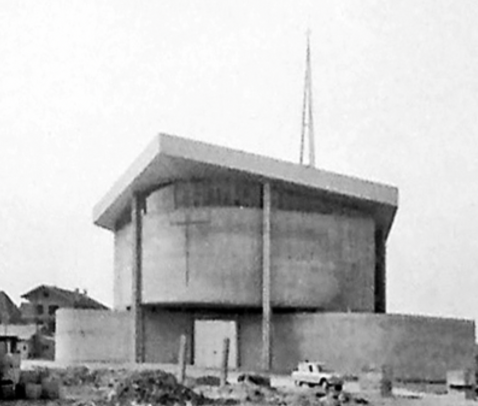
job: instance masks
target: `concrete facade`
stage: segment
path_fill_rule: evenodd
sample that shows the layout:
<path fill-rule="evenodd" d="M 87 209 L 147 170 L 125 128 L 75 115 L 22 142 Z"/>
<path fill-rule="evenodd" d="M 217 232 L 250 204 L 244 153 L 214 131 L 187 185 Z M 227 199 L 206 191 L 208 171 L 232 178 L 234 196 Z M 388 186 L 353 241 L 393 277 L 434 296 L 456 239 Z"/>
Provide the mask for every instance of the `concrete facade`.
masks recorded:
<path fill-rule="evenodd" d="M 396 188 L 218 147 L 160 134 L 94 209 L 95 223 L 115 232 L 115 309 L 131 309 L 134 323 L 133 350 L 135 362 L 146 362 L 146 306 L 211 308 L 262 309 L 262 368 L 268 370 L 271 366 L 272 314 L 278 310 L 352 311 L 385 312 L 385 244 L 397 207 L 398 192 Z"/>
<path fill-rule="evenodd" d="M 474 367 L 474 323 L 470 321 L 428 317 L 363 313 L 313 313 L 277 314 L 272 315 L 272 360 L 272 370 L 287 373 L 296 366 L 297 360 L 308 359 L 319 360 L 336 369 L 346 373 L 357 374 L 365 367 L 391 366 L 397 379 L 445 381 L 448 370 L 459 370 Z M 260 311 L 173 309 L 166 310 L 160 307 L 148 307 L 145 311 L 145 361 L 155 363 L 177 363 L 180 335 L 186 335 L 188 343 L 186 359 L 189 364 L 195 364 L 194 333 L 194 322 L 198 320 L 224 320 L 237 322 L 237 366 L 243 370 L 258 370 L 262 368 L 261 354 L 262 316 Z M 132 360 L 131 344 L 133 333 L 132 312 L 109 312 L 82 310 L 59 310 L 56 360 L 62 362 L 108 361 L 113 362 L 127 362 Z"/>
<path fill-rule="evenodd" d="M 166 135 L 159 135 L 94 209 L 94 223 L 112 231 L 115 237 L 115 309 L 121 313 L 130 309 L 130 357 L 137 362 L 177 362 L 180 335 L 188 337 L 187 362 L 196 363 L 196 352 L 213 339 L 198 342 L 194 329 L 200 319 L 232 326 L 237 338 L 237 365 L 243 369 L 288 371 L 304 358 L 321 360 L 340 370 L 356 373 L 369 364 L 393 366 L 399 378 L 444 379 L 446 368 L 461 369 L 473 358 L 474 324 L 466 321 L 385 315 L 386 307 L 386 243 L 398 205 L 398 190 L 392 187 Z"/>
<path fill-rule="evenodd" d="M 470 321 L 416 316 L 351 313 L 292 313 L 288 314 L 274 314 L 272 318 L 272 367 L 273 371 L 290 372 L 296 365 L 298 360 L 308 359 L 319 360 L 338 370 L 357 375 L 364 367 L 388 365 L 393 367 L 395 378 L 414 380 L 445 380 L 447 370 L 469 368 L 474 365 L 474 323 Z M 176 363 L 180 334 L 186 334 L 189 342 L 193 341 L 194 319 L 236 320 L 238 328 L 238 366 L 244 370 L 261 370 L 261 313 L 241 312 L 167 311 L 157 309 L 146 313 L 146 359 L 150 362 Z M 194 348 L 188 347 L 188 362 L 194 363 Z"/>
<path fill-rule="evenodd" d="M 274 347 L 275 358 L 274 365 L 277 369 L 292 368 L 298 356 L 310 359 L 319 359 L 340 370 L 355 373 L 360 371 L 363 367 L 389 365 L 393 367 L 394 377 L 415 380 L 425 379 L 430 380 L 445 380 L 447 370 L 471 367 L 474 362 L 475 322 L 462 320 L 390 314 L 367 314 L 325 313 L 278 316 L 274 325 L 276 337 L 280 337 Z"/>
<path fill-rule="evenodd" d="M 61 363 L 100 362 L 132 362 L 133 354 L 131 349 L 133 341 L 133 327 L 131 314 L 127 312 L 96 310 L 61 309 L 57 310 L 57 324 L 55 352 L 55 360 Z"/>
<path fill-rule="evenodd" d="M 255 307 L 260 307 L 262 298 L 262 209 L 246 207 L 199 207 L 175 208 L 168 202 L 173 200 L 174 189 L 173 185 L 149 195 L 147 209 L 142 218 L 142 304 L 186 304 L 205 305 L 210 304 Z M 270 259 L 271 273 L 271 302 L 273 307 L 318 309 L 332 311 L 358 311 L 373 312 L 375 303 L 374 278 L 375 267 L 374 220 L 366 215 L 349 216 L 333 212 L 329 214 L 280 210 L 274 209 L 271 215 Z M 115 308 L 124 309 L 131 305 L 131 253 L 132 229 L 130 222 L 117 229 L 115 236 Z"/>
<path fill-rule="evenodd" d="M 131 197 L 135 192 L 150 190 L 169 183 L 174 180 L 209 179 L 219 175 L 238 176 L 260 180 L 268 180 L 314 191 L 315 195 L 332 197 L 351 202 L 355 205 L 367 208 L 374 217 L 387 236 L 391 228 L 398 203 L 398 190 L 394 187 L 378 183 L 278 160 L 165 134 L 158 134 L 93 209 L 94 222 L 99 226 L 114 231 L 118 218 L 131 208 Z"/>

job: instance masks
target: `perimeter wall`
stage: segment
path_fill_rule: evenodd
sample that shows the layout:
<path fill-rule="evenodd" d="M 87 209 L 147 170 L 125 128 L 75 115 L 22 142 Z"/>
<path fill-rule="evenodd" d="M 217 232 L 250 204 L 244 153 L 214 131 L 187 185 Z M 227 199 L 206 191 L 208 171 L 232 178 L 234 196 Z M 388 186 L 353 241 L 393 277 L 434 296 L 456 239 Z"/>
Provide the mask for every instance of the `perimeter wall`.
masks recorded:
<path fill-rule="evenodd" d="M 475 326 L 473 321 L 391 314 L 323 313 L 321 314 L 301 314 L 276 316 L 274 322 L 273 367 L 279 370 L 293 368 L 298 359 L 320 360 L 343 372 L 358 373 L 363 367 L 370 366 L 392 365 L 396 378 L 415 380 L 445 380 L 447 370 L 474 367 Z"/>
<path fill-rule="evenodd" d="M 364 313 L 291 313 L 273 315 L 272 364 L 274 371 L 288 373 L 296 366 L 298 361 L 306 359 L 321 361 L 340 372 L 357 374 L 366 366 L 392 365 L 395 378 L 415 380 L 445 380 L 447 370 L 471 368 L 474 364 L 475 328 L 473 321 L 417 316 Z M 200 319 L 219 319 L 236 321 L 238 334 L 238 368 L 245 370 L 259 370 L 261 356 L 261 316 L 259 312 L 220 312 L 192 310 L 168 311 L 157 307 L 145 309 L 145 362 L 176 363 L 180 335 L 185 334 L 189 343 L 187 359 L 189 363 L 194 363 L 194 321 Z M 131 360 L 131 348 L 132 327 L 128 312 L 79 310 L 60 310 L 57 314 L 56 360 L 62 362 L 83 362 L 87 361 L 126 362 Z"/>
<path fill-rule="evenodd" d="M 55 361 L 62 363 L 99 362 L 130 362 L 132 358 L 133 339 L 132 332 L 132 321 L 129 313 L 124 311 L 71 309 L 58 309 L 56 313 L 56 329 L 55 338 L 56 342 L 55 353 Z"/>

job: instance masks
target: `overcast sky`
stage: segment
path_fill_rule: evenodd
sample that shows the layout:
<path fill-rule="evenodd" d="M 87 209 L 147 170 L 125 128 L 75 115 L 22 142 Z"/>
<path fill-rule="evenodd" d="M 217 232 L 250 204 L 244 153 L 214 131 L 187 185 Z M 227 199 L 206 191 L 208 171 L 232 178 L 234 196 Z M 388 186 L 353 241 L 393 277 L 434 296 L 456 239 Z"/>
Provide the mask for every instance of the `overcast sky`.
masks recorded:
<path fill-rule="evenodd" d="M 20 295 L 40 283 L 85 288 L 93 297 L 112 305 L 113 235 L 92 225 L 92 207 L 158 132 L 165 132 L 295 162 L 299 156 L 301 108 L 305 53 L 305 32 L 311 28 L 317 167 L 395 185 L 400 189 L 400 207 L 389 239 L 387 264 L 388 308 L 393 312 L 478 318 L 478 181 L 478 2 L 425 0 L 329 1 L 70 1 L 4 1 L 0 2 L 0 286 L 18 302 Z"/>

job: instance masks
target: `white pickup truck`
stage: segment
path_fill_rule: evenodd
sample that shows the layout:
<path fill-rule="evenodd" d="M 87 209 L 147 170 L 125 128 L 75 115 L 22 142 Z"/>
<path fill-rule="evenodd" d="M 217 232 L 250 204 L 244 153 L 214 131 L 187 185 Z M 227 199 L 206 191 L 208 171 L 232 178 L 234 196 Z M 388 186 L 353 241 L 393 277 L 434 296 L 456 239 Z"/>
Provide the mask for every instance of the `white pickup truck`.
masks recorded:
<path fill-rule="evenodd" d="M 343 386 L 343 378 L 341 375 L 326 368 L 324 364 L 319 362 L 304 361 L 299 363 L 297 368 L 291 374 L 295 384 L 298 386 L 305 384 L 311 387 L 316 386 L 320 386 L 325 389 L 330 386 L 339 384 Z"/>

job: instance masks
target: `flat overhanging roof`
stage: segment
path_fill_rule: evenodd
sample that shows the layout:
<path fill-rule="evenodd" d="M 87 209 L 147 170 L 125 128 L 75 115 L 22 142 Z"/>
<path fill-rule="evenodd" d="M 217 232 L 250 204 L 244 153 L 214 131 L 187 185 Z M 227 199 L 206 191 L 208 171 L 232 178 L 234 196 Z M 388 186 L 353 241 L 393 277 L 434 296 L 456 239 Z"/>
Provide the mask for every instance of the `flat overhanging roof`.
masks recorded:
<path fill-rule="evenodd" d="M 150 190 L 157 186 L 177 180 L 226 176 L 245 176 L 261 181 L 269 181 L 275 184 L 291 185 L 309 190 L 313 193 L 330 195 L 367 207 L 381 227 L 388 233 L 391 227 L 398 204 L 398 188 L 333 173 L 323 170 L 222 147 L 170 135 L 159 134 L 119 179 L 93 210 L 93 219 L 95 224 L 113 231 L 116 221 L 130 206 L 133 193 Z"/>

